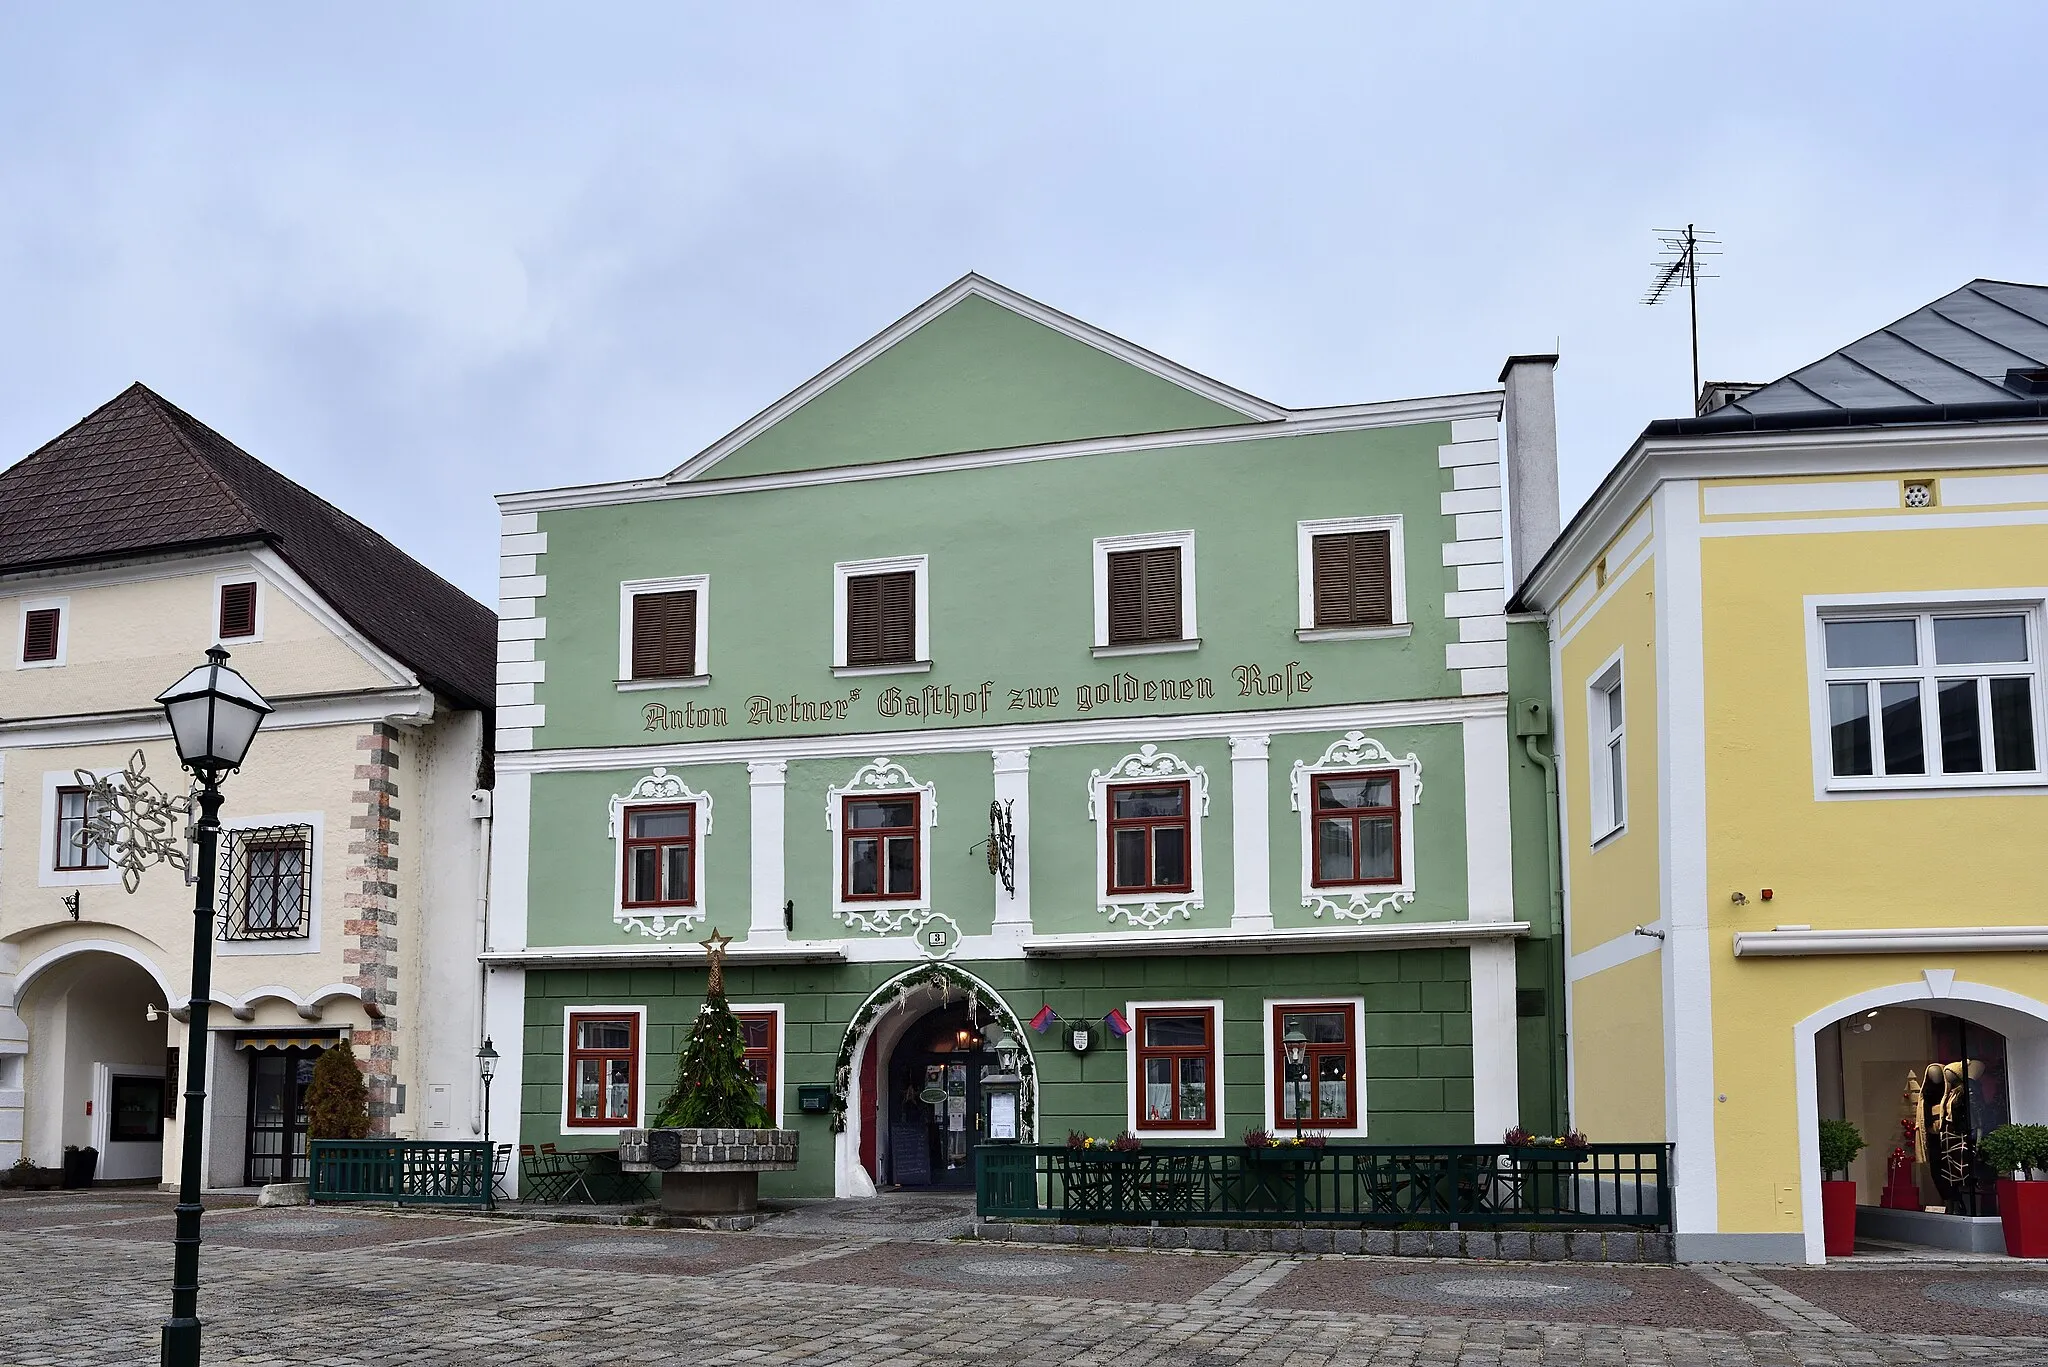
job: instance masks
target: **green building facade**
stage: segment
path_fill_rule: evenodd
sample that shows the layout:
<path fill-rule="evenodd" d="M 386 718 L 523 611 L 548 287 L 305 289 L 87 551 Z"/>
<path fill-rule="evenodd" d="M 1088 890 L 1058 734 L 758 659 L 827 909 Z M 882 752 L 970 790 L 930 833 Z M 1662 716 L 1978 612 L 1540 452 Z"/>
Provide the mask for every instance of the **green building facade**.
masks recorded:
<path fill-rule="evenodd" d="M 968 1180 L 968 1148 L 1013 1122 L 987 1113 L 978 1086 L 1004 1033 L 1025 1046 L 1018 1138 L 1056 1143 L 1072 1132 L 1234 1143 L 1248 1128 L 1294 1128 L 1394 1144 L 1494 1141 L 1508 1125 L 1559 1126 L 1559 964 L 1541 772 L 1514 703 L 1549 696 L 1542 629 L 1504 615 L 1499 389 L 1407 401 L 1287 410 L 1204 377 L 979 277 L 967 276 L 667 476 L 503 496 L 503 587 L 486 1026 L 502 1046 L 492 1132 L 565 1147 L 603 1147 L 658 1106 L 704 986 L 703 938 L 731 935 L 726 984 L 772 1110 L 801 1136 L 799 1170 L 765 1180 L 768 1193 L 826 1195 Z M 1289 1030 L 1309 1040 L 1299 1066 L 1285 1059 Z"/>

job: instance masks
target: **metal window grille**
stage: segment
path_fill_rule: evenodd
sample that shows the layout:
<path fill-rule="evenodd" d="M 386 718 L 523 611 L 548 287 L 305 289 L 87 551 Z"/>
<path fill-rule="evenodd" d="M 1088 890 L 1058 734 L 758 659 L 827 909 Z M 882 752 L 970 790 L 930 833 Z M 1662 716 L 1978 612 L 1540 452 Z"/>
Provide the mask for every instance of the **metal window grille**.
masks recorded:
<path fill-rule="evenodd" d="M 235 941 L 309 938 L 313 829 L 309 826 L 298 825 L 227 831 L 222 835 L 219 872 L 221 939 Z"/>

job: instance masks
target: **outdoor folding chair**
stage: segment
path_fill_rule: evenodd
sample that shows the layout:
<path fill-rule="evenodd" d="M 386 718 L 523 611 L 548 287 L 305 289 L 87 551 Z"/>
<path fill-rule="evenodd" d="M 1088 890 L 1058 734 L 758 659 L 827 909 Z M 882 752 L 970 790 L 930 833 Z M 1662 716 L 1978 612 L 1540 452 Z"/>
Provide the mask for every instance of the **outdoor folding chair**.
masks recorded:
<path fill-rule="evenodd" d="M 490 1195 L 493 1201 L 500 1198 L 509 1198 L 510 1193 L 506 1190 L 505 1181 L 508 1171 L 514 1146 L 510 1143 L 498 1143 L 494 1149 L 492 1166 Z"/>
<path fill-rule="evenodd" d="M 521 1144 L 520 1149 L 523 1188 L 528 1200 L 540 1202 L 554 1202 L 562 1199 L 565 1192 L 578 1176 L 555 1151 L 553 1145 L 546 1145 L 544 1154 L 531 1144 Z"/>
<path fill-rule="evenodd" d="M 580 1199 L 586 1204 L 598 1204 L 587 1183 L 587 1167 L 581 1156 L 561 1153 L 553 1143 L 545 1143 L 540 1146 L 542 1158 L 553 1161 L 562 1182 L 557 1194 L 552 1199 L 565 1202 L 580 1193 Z"/>

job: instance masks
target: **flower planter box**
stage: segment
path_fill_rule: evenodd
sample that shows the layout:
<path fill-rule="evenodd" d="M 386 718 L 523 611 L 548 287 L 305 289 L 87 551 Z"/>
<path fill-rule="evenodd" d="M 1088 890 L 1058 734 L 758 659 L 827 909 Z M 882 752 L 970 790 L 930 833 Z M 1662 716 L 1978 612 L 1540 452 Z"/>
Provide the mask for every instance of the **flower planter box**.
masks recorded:
<path fill-rule="evenodd" d="M 1246 1146 L 1247 1161 L 1258 1163 L 1314 1163 L 1321 1158 L 1323 1151 L 1319 1146 L 1270 1145 L 1266 1146 Z"/>
<path fill-rule="evenodd" d="M 1070 1161 L 1083 1162 L 1126 1162 L 1139 1158 L 1139 1151 L 1121 1151 L 1105 1148 L 1071 1148 L 1067 1151 Z"/>
<path fill-rule="evenodd" d="M 2007 1253 L 2011 1256 L 2026 1258 L 2048 1258 L 2048 1181 L 2019 1181 L 2004 1177 L 1998 1181 L 1999 1209 Z"/>
<path fill-rule="evenodd" d="M 1580 1166 L 1587 1162 L 1591 1156 L 1586 1150 L 1559 1146 L 1523 1146 L 1510 1149 L 1507 1155 L 1518 1165 L 1549 1164 Z"/>
<path fill-rule="evenodd" d="M 1856 1226 L 1856 1184 L 1852 1181 L 1823 1180 L 1821 1186 L 1825 1257 L 1844 1257 L 1853 1255 L 1855 1248 Z"/>
<path fill-rule="evenodd" d="M 52 1190 L 62 1188 L 64 1173 L 61 1168 L 13 1168 L 0 1175 L 0 1186 L 29 1190 Z"/>
<path fill-rule="evenodd" d="M 660 1204 L 665 1213 L 698 1217 L 723 1217 L 754 1214 L 758 1208 L 758 1173 L 793 1169 L 797 1166 L 798 1132 L 784 1129 L 630 1129 L 621 1132 L 619 1158 L 622 1171 L 662 1174 Z"/>

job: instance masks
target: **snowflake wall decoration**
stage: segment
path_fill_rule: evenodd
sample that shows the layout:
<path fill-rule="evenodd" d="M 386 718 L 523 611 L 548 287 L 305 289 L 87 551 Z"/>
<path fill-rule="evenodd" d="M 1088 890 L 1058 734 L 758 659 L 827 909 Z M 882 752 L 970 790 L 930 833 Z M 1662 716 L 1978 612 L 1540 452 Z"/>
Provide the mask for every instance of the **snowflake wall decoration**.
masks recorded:
<path fill-rule="evenodd" d="M 190 872 L 186 832 L 193 814 L 190 795 L 167 793 L 146 772 L 146 759 L 140 748 L 132 754 L 125 769 L 100 778 L 84 770 L 73 771 L 79 785 L 87 791 L 86 820 L 76 839 L 81 849 L 98 847 L 121 872 L 122 883 L 128 894 L 136 893 L 143 870 L 153 863 L 168 863 L 182 873 Z"/>

